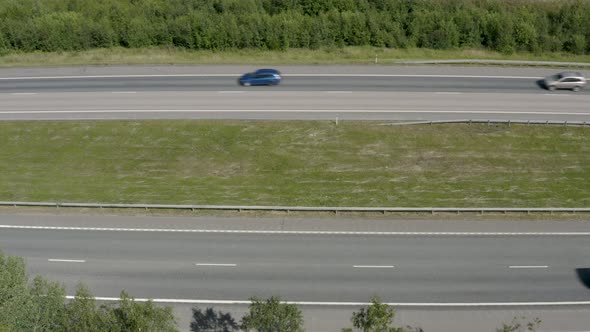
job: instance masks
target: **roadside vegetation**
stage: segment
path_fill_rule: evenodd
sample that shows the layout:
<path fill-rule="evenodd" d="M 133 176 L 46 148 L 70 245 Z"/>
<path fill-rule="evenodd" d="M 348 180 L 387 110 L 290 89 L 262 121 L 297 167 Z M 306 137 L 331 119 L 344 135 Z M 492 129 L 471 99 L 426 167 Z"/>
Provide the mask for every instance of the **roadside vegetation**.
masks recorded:
<path fill-rule="evenodd" d="M 564 53 L 574 55 L 589 55 L 590 48 L 590 2 L 582 0 L 553 0 L 541 1 L 519 0 L 360 0 L 300 0 L 286 1 L 264 0 L 157 0 L 143 1 L 113 0 L 89 2 L 82 0 L 0 1 L 0 55 L 20 54 L 31 52 L 76 52 L 85 50 L 118 48 L 141 49 L 156 47 L 217 51 L 255 50 L 259 52 L 267 51 L 339 49 L 345 47 L 371 47 L 382 49 L 410 50 L 414 49 L 449 50 L 472 49 L 509 54 L 522 52 L 537 56 Z"/>
<path fill-rule="evenodd" d="M 24 260 L 19 257 L 4 255 L 0 250 L 0 332 L 28 332 L 32 331 L 45 332 L 99 332 L 148 331 L 171 332 L 177 331 L 176 324 L 171 307 L 159 307 L 150 302 L 137 302 L 125 292 L 121 292 L 121 300 L 115 303 L 104 303 L 99 305 L 90 292 L 84 285 L 79 285 L 74 300 L 66 300 L 66 294 L 64 286 L 56 282 L 49 281 L 39 275 L 30 281 L 27 274 Z"/>
<path fill-rule="evenodd" d="M 587 182 L 590 174 L 590 127 L 465 124 L 390 126 L 370 122 L 276 121 L 152 120 L 147 121 L 25 122 L 0 122 L 0 200 L 21 201 L 249 205 L 311 206 L 476 207 L 577 207 L 590 205 Z"/>
<path fill-rule="evenodd" d="M 493 60 L 552 61 L 563 62 L 565 67 L 580 68 L 574 64 L 569 65 L 565 63 L 590 63 L 590 55 L 586 54 L 579 55 L 565 52 L 548 52 L 537 54 L 526 52 L 517 52 L 508 54 L 482 49 L 444 49 L 408 48 L 398 49 L 367 46 L 349 46 L 345 47 L 324 47 L 317 49 L 295 49 L 281 50 L 247 49 L 215 51 L 209 50 L 194 50 L 177 47 L 128 48 L 120 47 L 95 49 L 79 51 L 33 52 L 12 52 L 0 57 L 0 67 L 64 66 L 91 65 L 163 64 L 208 65 L 236 64 L 265 66 L 272 65 L 325 65 L 344 64 L 367 65 L 388 65 L 403 64 L 405 60 Z M 549 66 L 542 63 L 527 63 L 526 66 Z M 482 65 L 500 65 L 490 63 Z M 553 69 L 557 66 L 552 64 Z"/>

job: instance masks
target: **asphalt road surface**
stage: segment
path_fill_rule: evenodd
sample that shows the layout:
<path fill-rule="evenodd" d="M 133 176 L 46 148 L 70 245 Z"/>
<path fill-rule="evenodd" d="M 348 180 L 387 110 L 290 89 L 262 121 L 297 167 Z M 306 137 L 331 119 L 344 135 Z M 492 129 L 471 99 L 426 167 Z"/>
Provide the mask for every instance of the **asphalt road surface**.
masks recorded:
<path fill-rule="evenodd" d="M 0 245 L 7 253 L 26 257 L 30 272 L 65 282 L 71 292 L 76 283 L 83 281 L 99 296 L 116 297 L 123 288 L 138 297 L 176 299 L 203 299 L 247 301 L 249 297 L 279 295 L 291 301 L 306 302 L 366 302 L 371 295 L 380 295 L 384 301 L 398 303 L 479 303 L 589 301 L 590 291 L 579 276 L 590 266 L 590 235 L 558 236 L 524 235 L 520 236 L 380 235 L 293 234 L 209 233 L 125 232 L 77 230 L 49 230 L 3 229 L 0 235 Z"/>
<path fill-rule="evenodd" d="M 373 295 L 380 295 L 384 301 L 405 304 L 397 306 L 396 325 L 421 326 L 426 331 L 455 331 L 492 330 L 516 316 L 542 317 L 542 331 L 582 331 L 588 324 L 588 310 L 590 298 L 587 276 L 589 266 L 590 227 L 579 218 L 571 221 L 513 220 L 410 220 L 331 218 L 309 219 L 285 218 L 161 217 L 125 217 L 89 215 L 11 215 L 6 209 L 0 217 L 0 247 L 6 254 L 25 256 L 30 275 L 40 274 L 66 284 L 70 295 L 78 282 L 84 282 L 100 298 L 117 297 L 123 288 L 136 298 L 170 299 L 178 318 L 181 330 L 188 331 L 191 307 L 211 307 L 232 313 L 238 321 L 247 309 L 247 304 L 231 304 L 227 301 L 247 301 L 249 297 L 279 295 L 286 300 L 311 303 L 302 306 L 308 331 L 335 331 L 350 325 L 349 316 Z M 456 307 L 457 302 L 467 304 L 488 304 L 482 307 Z M 362 232 L 385 233 L 397 231 L 397 235 L 363 235 Z M 423 306 L 427 304 L 456 304 L 448 307 Z M 579 304 L 564 306 L 555 302 L 575 302 Z M 551 304 L 538 307 L 531 303 L 547 302 Z M 417 302 L 421 304 L 418 308 L 406 305 Z M 530 303 L 513 306 L 516 301 Z M 512 305 L 490 306 L 491 303 Z"/>
<path fill-rule="evenodd" d="M 65 71 L 0 71 L 0 119 L 11 120 L 183 118 L 245 119 L 270 119 L 411 120 L 458 120 L 462 119 L 485 120 L 590 121 L 590 88 L 577 93 L 567 91 L 548 92 L 538 85 L 538 80 L 549 71 L 515 71 L 463 68 L 450 71 L 435 67 L 410 71 L 405 67 L 391 67 L 377 68 L 368 66 L 335 69 L 331 67 L 289 68 L 281 85 L 270 87 L 240 87 L 236 81 L 242 68 L 226 67 L 187 69 L 185 73 L 178 72 L 178 68 L 145 68 L 141 71 L 121 68 L 121 73 L 106 70 L 80 73 Z"/>

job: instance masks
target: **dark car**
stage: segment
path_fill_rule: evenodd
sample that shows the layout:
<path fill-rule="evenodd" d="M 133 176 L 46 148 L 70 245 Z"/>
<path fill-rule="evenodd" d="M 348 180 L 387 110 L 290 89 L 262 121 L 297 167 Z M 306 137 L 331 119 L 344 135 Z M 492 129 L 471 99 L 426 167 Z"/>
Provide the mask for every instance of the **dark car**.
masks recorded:
<path fill-rule="evenodd" d="M 244 74 L 238 81 L 239 84 L 243 86 L 273 85 L 277 85 L 281 82 L 282 78 L 281 74 L 278 70 L 272 69 L 260 69 L 253 72 Z"/>

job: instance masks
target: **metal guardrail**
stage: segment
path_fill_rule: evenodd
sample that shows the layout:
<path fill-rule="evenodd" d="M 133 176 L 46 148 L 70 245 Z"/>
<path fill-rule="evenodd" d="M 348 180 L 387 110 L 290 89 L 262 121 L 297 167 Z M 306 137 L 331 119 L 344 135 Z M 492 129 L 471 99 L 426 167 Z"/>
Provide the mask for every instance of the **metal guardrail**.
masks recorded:
<path fill-rule="evenodd" d="M 382 125 L 407 125 L 430 124 L 460 123 L 477 124 L 509 124 L 507 125 L 515 124 L 538 125 L 550 125 L 573 126 L 579 126 L 583 127 L 588 126 L 590 127 L 590 122 L 584 121 L 559 121 L 551 120 L 553 121 L 545 120 L 547 121 L 537 120 L 497 120 L 458 119 L 454 120 L 430 120 L 418 121 L 398 122 L 386 123 Z"/>
<path fill-rule="evenodd" d="M 570 62 L 548 61 L 511 60 L 478 59 L 451 59 L 449 60 L 393 60 L 399 64 L 479 64 L 486 65 L 486 64 L 501 65 L 534 66 L 547 66 L 570 67 L 590 67 L 590 62 Z"/>
<path fill-rule="evenodd" d="M 453 212 L 457 213 L 466 212 L 484 213 L 488 212 L 507 213 L 511 212 L 520 213 L 542 212 L 549 213 L 559 212 L 566 213 L 586 213 L 590 212 L 590 207 L 586 208 L 556 208 L 552 207 L 540 208 L 503 208 L 499 207 L 487 208 L 469 208 L 447 207 L 418 207 L 414 208 L 392 207 L 317 207 L 295 206 L 275 206 L 205 205 L 178 205 L 156 204 L 129 204 L 107 203 L 71 203 L 49 202 L 29 202 L 7 201 L 0 201 L 0 206 L 10 206 L 47 207 L 94 208 L 118 208 L 125 209 L 129 208 L 140 209 L 167 209 L 190 210 L 249 211 L 272 211 L 295 212 L 374 212 L 378 213 L 397 212 L 424 212 L 428 213 L 445 212 Z"/>

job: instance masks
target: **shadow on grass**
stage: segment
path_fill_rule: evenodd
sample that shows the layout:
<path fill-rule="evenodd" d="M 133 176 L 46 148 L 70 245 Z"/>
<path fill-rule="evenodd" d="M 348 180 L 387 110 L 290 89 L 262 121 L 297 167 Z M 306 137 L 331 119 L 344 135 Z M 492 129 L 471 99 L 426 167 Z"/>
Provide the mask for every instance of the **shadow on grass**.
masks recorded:
<path fill-rule="evenodd" d="M 204 312 L 200 309 L 195 307 L 192 309 L 193 313 L 193 319 L 190 325 L 190 330 L 193 332 L 230 332 L 239 331 L 240 327 L 230 313 L 224 313 L 220 311 L 215 312 L 213 308 L 206 308 Z"/>

